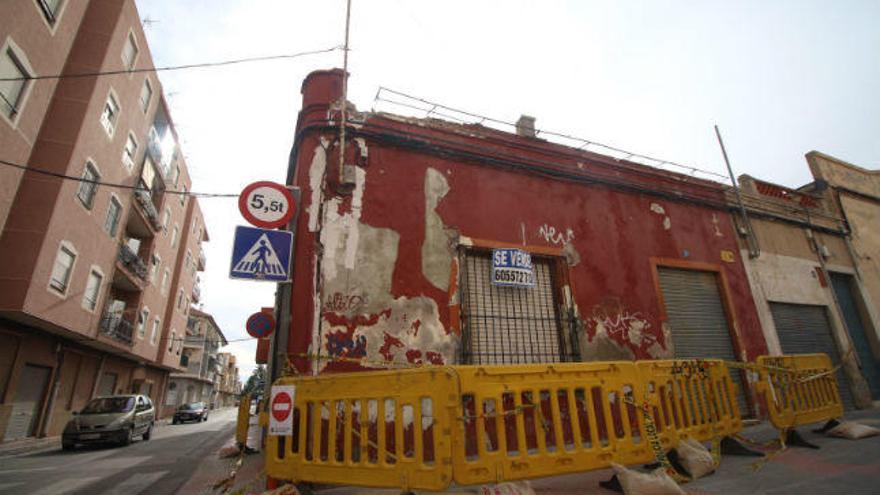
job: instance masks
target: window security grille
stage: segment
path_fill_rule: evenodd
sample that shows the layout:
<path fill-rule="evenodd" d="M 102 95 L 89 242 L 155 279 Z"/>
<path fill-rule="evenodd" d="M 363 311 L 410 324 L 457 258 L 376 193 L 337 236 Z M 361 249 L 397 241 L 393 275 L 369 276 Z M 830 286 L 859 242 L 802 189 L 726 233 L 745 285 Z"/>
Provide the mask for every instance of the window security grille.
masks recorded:
<path fill-rule="evenodd" d="M 562 310 L 558 300 L 558 284 L 554 268 L 557 261 L 553 258 L 532 256 L 536 286 L 529 288 L 499 287 L 491 284 L 492 266 L 491 251 L 465 251 L 461 258 L 461 282 L 462 338 L 461 361 L 466 364 L 515 364 L 578 361 L 576 341 L 573 330 L 576 326 L 570 311 Z"/>

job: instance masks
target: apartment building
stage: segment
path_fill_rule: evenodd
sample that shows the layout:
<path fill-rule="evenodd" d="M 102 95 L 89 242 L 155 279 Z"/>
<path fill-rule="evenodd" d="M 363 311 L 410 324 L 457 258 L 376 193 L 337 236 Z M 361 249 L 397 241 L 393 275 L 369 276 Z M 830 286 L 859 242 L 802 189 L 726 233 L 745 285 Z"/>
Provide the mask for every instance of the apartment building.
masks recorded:
<path fill-rule="evenodd" d="M 223 371 L 219 378 L 220 378 L 215 401 L 216 407 L 226 407 L 233 406 L 241 392 L 241 386 L 236 358 L 234 354 L 225 352 L 218 355 Z"/>
<path fill-rule="evenodd" d="M 182 354 L 179 361 L 181 368 L 170 375 L 170 381 L 164 404 L 165 413 L 170 414 L 182 404 L 199 401 L 214 405 L 219 391 L 225 360 L 221 361 L 219 349 L 228 344 L 225 336 L 212 316 L 197 309 L 191 309 L 185 329 Z"/>
<path fill-rule="evenodd" d="M 181 193 L 193 188 L 156 73 L 135 71 L 154 67 L 134 2 L 124 0 L 58 1 L 16 0 L 4 6 L 0 29 L 0 77 L 21 79 L 0 83 L 0 159 L 26 167 L 30 172 L 0 164 L 0 381 L 0 441 L 59 434 L 69 418 L 92 397 L 105 394 L 137 392 L 149 394 L 156 403 L 163 403 L 169 372 L 181 369 L 182 338 L 199 270 L 206 266 L 200 245 L 208 237 L 196 199 Z M 112 75 L 74 77 L 70 75 L 112 71 L 130 71 Z M 58 74 L 67 77 L 40 79 L 32 78 Z"/>

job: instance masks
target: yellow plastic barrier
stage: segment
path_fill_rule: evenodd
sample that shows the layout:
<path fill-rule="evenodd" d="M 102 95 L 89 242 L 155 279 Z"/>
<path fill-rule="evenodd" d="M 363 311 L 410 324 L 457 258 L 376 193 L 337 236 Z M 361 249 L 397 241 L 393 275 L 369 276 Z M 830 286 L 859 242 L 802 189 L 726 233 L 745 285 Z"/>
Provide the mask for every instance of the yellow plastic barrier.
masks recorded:
<path fill-rule="evenodd" d="M 737 401 L 737 386 L 731 378 L 729 369 L 723 361 L 713 359 L 699 360 L 668 360 L 638 361 L 637 365 L 644 385 L 649 393 L 651 412 L 661 443 L 668 449 L 678 444 L 679 439 L 691 438 L 701 441 L 733 435 L 742 429 L 741 413 Z"/>
<path fill-rule="evenodd" d="M 829 357 L 825 354 L 803 354 L 783 356 L 761 356 L 757 360 L 760 377 L 757 390 L 766 396 L 769 419 L 777 429 L 785 430 L 806 424 L 825 421 L 842 416 L 843 408 L 835 375 L 835 370 Z"/>
<path fill-rule="evenodd" d="M 247 442 L 250 419 L 251 395 L 243 395 L 240 400 L 236 425 L 236 434 L 235 436 L 237 444 L 242 445 L 246 445 Z"/>
<path fill-rule="evenodd" d="M 645 395 L 635 362 L 599 362 L 543 365 L 475 366 L 453 366 L 461 381 L 460 419 L 453 431 L 453 475 L 456 482 L 465 485 L 548 476 L 606 467 L 612 461 L 624 464 L 647 462 L 654 459 L 654 453 L 646 438 L 642 419 L 634 403 Z"/>
<path fill-rule="evenodd" d="M 440 490 L 448 486 L 452 479 L 452 434 L 459 394 L 458 380 L 451 368 L 444 366 L 418 369 L 326 375 L 317 377 L 287 377 L 279 379 L 275 385 L 295 385 L 292 436 L 268 436 L 266 447 L 266 470 L 269 477 L 280 479 L 335 484 L 347 484 L 372 487 L 399 487 L 405 490 Z"/>

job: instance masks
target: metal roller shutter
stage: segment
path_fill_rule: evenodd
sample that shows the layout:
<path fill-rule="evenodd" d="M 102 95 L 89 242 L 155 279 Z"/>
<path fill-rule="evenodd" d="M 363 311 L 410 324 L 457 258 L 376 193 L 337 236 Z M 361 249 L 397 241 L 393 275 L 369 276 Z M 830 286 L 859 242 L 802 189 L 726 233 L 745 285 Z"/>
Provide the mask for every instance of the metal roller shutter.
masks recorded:
<path fill-rule="evenodd" d="M 734 349 L 726 315 L 718 286 L 717 275 L 712 272 L 676 269 L 660 267 L 659 272 L 660 283 L 673 342 L 675 357 L 684 359 L 695 358 L 711 358 L 729 361 L 738 361 Z M 738 400 L 741 413 L 744 417 L 750 415 L 745 396 L 745 387 L 742 373 L 738 370 L 731 370 L 732 378 L 739 388 Z"/>
<path fill-rule="evenodd" d="M 806 305 L 771 302 L 769 305 L 780 342 L 783 354 L 827 353 L 835 366 L 841 362 L 838 348 L 833 338 L 830 324 L 828 320 L 825 306 Z M 844 376 L 843 369 L 838 369 L 837 378 L 842 401 L 845 409 L 850 410 L 854 408 L 854 404 L 848 380 Z"/>

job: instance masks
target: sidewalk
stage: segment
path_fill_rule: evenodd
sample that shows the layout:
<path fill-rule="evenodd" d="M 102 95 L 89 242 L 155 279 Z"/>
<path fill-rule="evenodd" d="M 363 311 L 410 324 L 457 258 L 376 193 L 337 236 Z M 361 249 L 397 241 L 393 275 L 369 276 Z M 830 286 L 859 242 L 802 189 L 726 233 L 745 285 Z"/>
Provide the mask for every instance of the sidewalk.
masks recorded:
<path fill-rule="evenodd" d="M 227 458 L 220 458 L 220 453 L 235 446 L 234 434 L 219 451 L 211 454 L 202 462 L 189 480 L 177 491 L 175 495 L 205 495 L 234 494 L 238 495 L 253 494 L 259 494 L 265 491 L 266 481 L 263 471 L 264 463 L 262 451 L 241 456 L 242 464 L 236 468 L 239 456 Z M 258 418 L 251 415 L 247 443 L 248 447 L 256 450 L 260 448 L 261 438 L 261 429 L 257 423 Z M 218 483 L 230 477 L 234 470 L 235 476 L 227 486 L 212 488 Z"/>
<path fill-rule="evenodd" d="M 765 461 L 759 469 L 755 469 L 755 462 L 762 458 L 750 457 L 724 456 L 717 472 L 694 482 L 681 486 L 690 495 L 829 494 L 844 494 L 848 495 L 880 493 L 880 436 L 856 441 L 823 436 L 811 432 L 821 424 L 797 429 L 807 441 L 819 445 L 820 449 L 791 448 Z M 532 480 L 529 484 L 535 494 L 583 495 L 589 493 L 613 495 L 617 493 L 600 487 L 598 482 L 610 479 L 613 473 L 609 468 L 575 474 Z M 401 490 L 380 490 L 350 487 L 340 487 L 321 491 L 321 495 L 399 495 Z M 777 432 L 767 421 L 743 430 L 743 436 L 756 441 L 765 442 L 776 438 Z M 880 408 L 846 413 L 846 419 L 880 428 Z M 474 494 L 486 493 L 478 487 L 451 488 L 447 493 Z M 518 488 L 504 493 L 531 493 L 518 484 Z"/>

